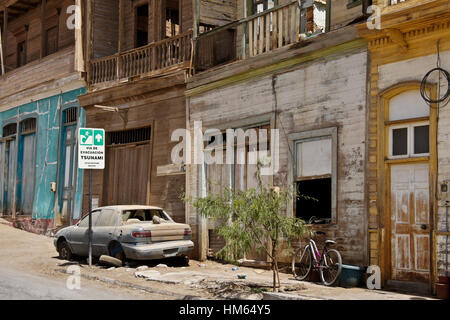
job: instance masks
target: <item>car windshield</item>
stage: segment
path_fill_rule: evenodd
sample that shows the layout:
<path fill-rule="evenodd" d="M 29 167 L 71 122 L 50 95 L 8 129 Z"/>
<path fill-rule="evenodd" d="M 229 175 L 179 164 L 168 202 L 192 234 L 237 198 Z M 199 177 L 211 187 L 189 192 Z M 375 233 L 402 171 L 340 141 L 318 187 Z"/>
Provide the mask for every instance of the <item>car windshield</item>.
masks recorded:
<path fill-rule="evenodd" d="M 139 209 L 137 210 L 126 210 L 122 211 L 122 221 L 125 222 L 130 219 L 136 219 L 142 221 L 152 221 L 154 216 L 156 216 L 164 220 L 169 221 L 170 221 L 168 217 L 162 210 L 154 209 Z"/>

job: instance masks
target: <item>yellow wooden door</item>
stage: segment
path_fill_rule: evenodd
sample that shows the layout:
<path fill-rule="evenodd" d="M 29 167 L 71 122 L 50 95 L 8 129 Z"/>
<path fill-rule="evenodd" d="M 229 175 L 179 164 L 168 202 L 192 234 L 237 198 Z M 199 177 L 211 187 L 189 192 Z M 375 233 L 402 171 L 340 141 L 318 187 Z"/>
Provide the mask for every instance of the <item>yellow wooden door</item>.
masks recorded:
<path fill-rule="evenodd" d="M 409 165 L 396 165 L 391 167 L 391 262 L 392 280 L 423 282 L 428 282 L 430 278 L 430 220 L 429 181 L 429 164 L 411 164 Z"/>

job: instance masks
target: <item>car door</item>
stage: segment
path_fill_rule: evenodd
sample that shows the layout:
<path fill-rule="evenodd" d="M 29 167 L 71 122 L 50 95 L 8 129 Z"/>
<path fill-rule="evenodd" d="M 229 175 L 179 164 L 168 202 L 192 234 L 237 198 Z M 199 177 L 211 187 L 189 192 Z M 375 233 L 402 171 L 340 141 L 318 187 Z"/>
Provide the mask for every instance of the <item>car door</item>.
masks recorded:
<path fill-rule="evenodd" d="M 87 256 L 89 253 L 88 243 L 89 241 L 88 233 L 89 225 L 89 217 L 87 214 L 73 229 L 69 236 L 69 242 L 72 248 L 73 253 L 82 256 Z M 100 210 L 96 210 L 92 212 L 92 223 L 93 229 L 100 215 Z"/>
<path fill-rule="evenodd" d="M 114 233 L 117 223 L 117 214 L 115 210 L 111 209 L 102 209 L 100 214 L 93 228 L 93 256 L 109 255 L 108 246 L 113 238 Z"/>

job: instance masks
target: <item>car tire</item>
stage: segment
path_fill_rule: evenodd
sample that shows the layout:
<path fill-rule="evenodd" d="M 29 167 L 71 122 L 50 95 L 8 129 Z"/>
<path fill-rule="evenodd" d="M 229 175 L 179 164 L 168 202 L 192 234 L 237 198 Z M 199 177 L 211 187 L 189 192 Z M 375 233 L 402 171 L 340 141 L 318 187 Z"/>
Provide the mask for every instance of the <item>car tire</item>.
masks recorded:
<path fill-rule="evenodd" d="M 71 260 L 72 256 L 72 252 L 68 244 L 65 240 L 62 240 L 59 245 L 58 248 L 59 257 L 64 260 Z"/>
<path fill-rule="evenodd" d="M 117 267 L 122 267 L 123 263 L 123 261 L 113 257 L 105 255 L 101 255 L 99 259 L 100 264 L 102 264 Z"/>
<path fill-rule="evenodd" d="M 177 261 L 180 266 L 189 266 L 189 257 L 187 256 L 179 256 L 181 257 L 177 257 Z"/>

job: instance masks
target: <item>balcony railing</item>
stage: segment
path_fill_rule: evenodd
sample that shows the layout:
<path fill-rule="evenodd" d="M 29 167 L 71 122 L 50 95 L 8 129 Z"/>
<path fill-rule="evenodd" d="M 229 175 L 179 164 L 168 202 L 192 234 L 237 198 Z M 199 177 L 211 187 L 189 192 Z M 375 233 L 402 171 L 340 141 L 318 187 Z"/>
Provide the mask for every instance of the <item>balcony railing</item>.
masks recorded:
<path fill-rule="evenodd" d="M 89 82 L 91 85 L 101 83 L 115 81 L 119 81 L 139 76 L 145 76 L 191 61 L 192 52 L 192 30 L 182 34 L 160 41 L 151 43 L 145 46 L 120 53 L 111 56 L 94 59 L 90 63 Z"/>
<path fill-rule="evenodd" d="M 388 0 L 388 6 L 390 6 L 398 4 L 403 2 L 407 2 L 409 0 Z"/>
<path fill-rule="evenodd" d="M 289 3 L 272 8 L 263 12 L 254 15 L 211 30 L 200 35 L 197 42 L 196 53 L 196 70 L 204 70 L 217 65 L 237 59 L 245 59 L 259 55 L 264 53 L 268 53 L 285 46 L 298 42 L 301 31 L 301 9 L 297 0 Z M 307 25 L 305 20 L 302 25 Z"/>

